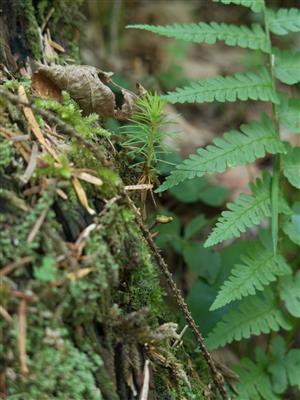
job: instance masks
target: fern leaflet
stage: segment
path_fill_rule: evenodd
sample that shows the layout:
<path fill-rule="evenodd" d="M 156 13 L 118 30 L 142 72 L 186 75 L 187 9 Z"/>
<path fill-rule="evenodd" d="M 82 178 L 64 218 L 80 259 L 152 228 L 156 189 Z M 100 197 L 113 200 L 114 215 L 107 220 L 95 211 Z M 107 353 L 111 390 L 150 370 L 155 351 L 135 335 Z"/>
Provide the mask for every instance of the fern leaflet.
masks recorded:
<path fill-rule="evenodd" d="M 243 358 L 241 361 L 241 367 L 236 367 L 235 369 L 239 376 L 239 382 L 237 383 L 237 387 L 238 395 L 235 399 L 244 400 L 256 400 L 260 399 L 269 400 L 280 400 L 274 393 L 272 389 L 271 376 L 267 373 L 266 366 L 267 361 L 263 362 L 259 360 L 265 356 L 262 349 L 258 348 L 256 350 L 256 363 L 247 358 Z"/>
<path fill-rule="evenodd" d="M 285 84 L 292 85 L 300 82 L 300 51 L 296 52 L 292 52 L 288 50 L 284 51 L 280 51 L 277 49 L 273 49 L 273 53 L 275 54 L 275 66 L 274 70 L 276 78 Z"/>
<path fill-rule="evenodd" d="M 247 228 L 260 224 L 263 219 L 270 216 L 270 193 L 269 189 L 270 185 L 270 176 L 265 176 L 264 180 L 257 179 L 255 184 L 250 184 L 249 186 L 252 190 L 252 194 L 250 195 L 243 193 L 239 196 L 235 202 L 227 204 L 228 211 L 224 211 L 218 221 L 215 227 L 204 245 L 206 247 L 212 246 L 225 240 L 231 239 L 235 237 L 239 237 L 241 233 L 246 231 Z"/>
<path fill-rule="evenodd" d="M 225 133 L 223 139 L 219 138 L 214 139 L 213 145 L 209 145 L 205 148 L 198 149 L 196 155 L 192 155 L 175 169 L 162 185 L 158 188 L 157 192 L 161 192 L 178 184 L 184 180 L 202 176 L 205 174 L 211 174 L 216 172 L 223 173 L 227 167 L 233 167 L 253 162 L 257 158 L 265 156 L 266 152 L 273 154 L 280 153 L 286 153 L 285 146 L 280 140 L 272 122 L 266 114 L 262 114 L 261 122 L 253 121 L 240 127 L 241 132 L 237 131 L 230 131 Z"/>
<path fill-rule="evenodd" d="M 250 247 L 246 255 L 242 256 L 241 259 L 243 263 L 242 265 L 238 264 L 234 266 L 230 276 L 223 284 L 215 300 L 210 309 L 214 310 L 223 306 L 235 300 L 240 300 L 242 297 L 255 294 L 257 290 L 264 290 L 265 286 L 276 280 L 276 276 L 288 275 L 291 271 L 290 268 L 281 255 L 274 256 L 273 250 L 263 246 L 258 242 L 250 245 Z"/>
<path fill-rule="evenodd" d="M 253 24 L 251 28 L 245 25 L 237 26 L 239 25 L 212 22 L 208 23 L 201 22 L 199 23 L 179 24 L 175 24 L 163 26 L 147 25 L 129 25 L 128 28 L 143 29 L 160 35 L 196 43 L 202 43 L 213 44 L 218 40 L 224 41 L 228 46 L 238 46 L 255 50 L 259 49 L 266 53 L 270 53 L 270 46 L 264 31 L 261 26 L 257 24 Z"/>
<path fill-rule="evenodd" d="M 252 334 L 256 336 L 262 333 L 266 334 L 272 331 L 277 331 L 281 328 L 288 330 L 292 327 L 291 326 L 277 306 L 274 294 L 269 290 L 264 292 L 264 297 L 252 296 L 244 300 L 237 310 L 232 310 L 224 317 L 222 321 L 218 322 L 215 328 L 209 335 L 206 341 L 207 346 L 212 349 L 222 346 L 235 340 L 238 341 L 249 338 Z"/>
<path fill-rule="evenodd" d="M 231 4 L 239 5 L 250 8 L 253 12 L 258 12 L 262 11 L 263 7 L 263 3 L 262 0 L 212 0 L 215 2 L 220 2 L 226 5 Z"/>
<path fill-rule="evenodd" d="M 164 99 L 172 103 L 200 103 L 217 101 L 220 102 L 234 102 L 238 100 L 245 101 L 249 99 L 253 100 L 270 101 L 277 104 L 279 102 L 276 94 L 273 89 L 271 79 L 266 69 L 262 69 L 259 73 L 249 72 L 243 74 L 239 73 L 232 76 L 225 76 L 227 77 L 218 76 L 193 82 L 190 85 L 183 88 L 178 88 L 173 92 L 168 92 L 168 94 L 163 96 Z"/>
<path fill-rule="evenodd" d="M 300 10 L 295 8 L 283 8 L 275 11 L 270 9 L 267 10 L 267 17 L 270 31 L 275 34 L 280 35 L 285 35 L 291 32 L 300 32 Z"/>

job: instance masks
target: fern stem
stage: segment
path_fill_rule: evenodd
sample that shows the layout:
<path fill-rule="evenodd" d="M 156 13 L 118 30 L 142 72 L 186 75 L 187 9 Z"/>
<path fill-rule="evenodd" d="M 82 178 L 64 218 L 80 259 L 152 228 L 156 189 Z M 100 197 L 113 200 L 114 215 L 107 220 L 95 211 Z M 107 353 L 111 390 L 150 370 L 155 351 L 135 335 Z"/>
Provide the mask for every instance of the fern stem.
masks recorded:
<path fill-rule="evenodd" d="M 273 250 L 275 256 L 277 252 L 278 237 L 279 203 L 279 187 L 281 163 L 281 159 L 280 155 L 276 155 L 273 166 L 273 175 L 271 185 L 271 226 Z M 262 0 L 263 8 L 264 25 L 268 43 L 271 50 L 269 54 L 269 61 L 268 68 L 270 73 L 271 79 L 272 88 L 275 94 L 276 92 L 275 78 L 274 69 L 274 57 L 272 53 L 271 37 L 267 15 L 266 1 Z M 272 102 L 273 120 L 280 139 L 280 129 L 278 108 L 277 105 Z"/>

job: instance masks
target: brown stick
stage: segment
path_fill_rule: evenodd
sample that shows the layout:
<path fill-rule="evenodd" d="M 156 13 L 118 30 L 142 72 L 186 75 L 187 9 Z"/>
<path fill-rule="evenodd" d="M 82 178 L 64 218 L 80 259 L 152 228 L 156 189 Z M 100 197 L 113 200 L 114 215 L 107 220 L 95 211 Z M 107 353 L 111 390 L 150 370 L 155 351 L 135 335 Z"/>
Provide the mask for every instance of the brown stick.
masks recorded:
<path fill-rule="evenodd" d="M 27 256 L 25 257 L 20 259 L 7 265 L 0 270 L 0 277 L 3 276 L 10 274 L 10 273 L 16 269 L 25 265 L 33 261 L 33 257 L 29 256 Z"/>
<path fill-rule="evenodd" d="M 194 335 L 196 341 L 209 367 L 212 378 L 223 400 L 229 399 L 228 398 L 224 385 L 224 378 L 220 371 L 218 371 L 212 358 L 204 343 L 203 337 L 198 329 L 196 324 L 180 291 L 175 283 L 166 263 L 161 255 L 159 250 L 154 241 L 150 232 L 143 222 L 140 212 L 124 190 L 124 195 L 130 207 L 134 213 L 137 223 L 146 241 L 153 253 L 155 259 L 160 269 L 164 275 L 171 291 L 179 307 L 183 313 L 188 324 Z"/>

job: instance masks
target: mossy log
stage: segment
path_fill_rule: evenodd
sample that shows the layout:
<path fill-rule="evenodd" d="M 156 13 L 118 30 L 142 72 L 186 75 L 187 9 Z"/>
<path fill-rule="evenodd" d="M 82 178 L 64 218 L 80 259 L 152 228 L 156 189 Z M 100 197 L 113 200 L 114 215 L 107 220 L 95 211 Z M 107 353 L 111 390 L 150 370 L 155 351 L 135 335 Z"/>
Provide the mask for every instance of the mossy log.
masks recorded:
<path fill-rule="evenodd" d="M 45 172 L 45 165 L 38 163 L 29 179 L 24 179 L 35 147 L 41 152 L 42 148 L 30 132 L 29 125 L 20 107 L 13 105 L 1 95 L 0 112 L 0 276 L 1 317 L 0 322 L 0 396 L 4 399 L 41 400 L 56 399 L 63 400 L 198 399 L 215 397 L 205 363 L 200 355 L 190 354 L 187 345 L 172 346 L 179 336 L 167 305 L 165 293 L 158 268 L 127 203 L 118 191 L 123 179 L 119 166 L 123 161 L 114 162 L 110 145 L 106 146 L 105 139 L 91 140 L 109 161 L 105 167 L 89 150 L 74 140 L 64 136 L 63 132 L 52 130 L 59 138 L 58 152 L 68 154 L 73 169 L 85 169 L 91 171 L 105 183 L 100 188 L 87 184 L 82 185 L 91 207 L 97 212 L 92 216 L 78 199 L 71 176 L 51 165 Z M 52 7 L 53 35 L 63 30 L 65 44 L 73 48 L 72 38 L 75 20 L 70 21 L 70 15 L 79 16 L 80 1 L 61 1 L 1 0 L 1 9 L 7 11 L 0 16 L 1 46 L 1 59 L 10 73 L 16 80 L 9 87 L 18 87 L 18 71 L 28 57 L 38 59 L 43 55 L 39 43 L 39 28 Z M 68 17 L 63 17 L 61 3 L 71 11 Z M 2 83 L 9 82 L 1 75 Z"/>

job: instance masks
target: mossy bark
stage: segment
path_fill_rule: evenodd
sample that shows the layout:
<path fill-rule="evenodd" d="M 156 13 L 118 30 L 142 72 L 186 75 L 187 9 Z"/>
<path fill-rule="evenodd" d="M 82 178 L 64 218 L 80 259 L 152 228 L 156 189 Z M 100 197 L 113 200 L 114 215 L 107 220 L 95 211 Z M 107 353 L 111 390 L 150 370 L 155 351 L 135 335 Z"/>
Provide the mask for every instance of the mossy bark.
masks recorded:
<path fill-rule="evenodd" d="M 88 399 L 121 400 L 138 399 L 143 386 L 146 360 L 150 361 L 150 382 L 148 399 L 202 399 L 205 386 L 210 383 L 206 366 L 199 355 L 189 356 L 187 347 L 172 347 L 175 331 L 157 266 L 128 206 L 122 197 L 118 195 L 119 173 L 113 161 L 105 167 L 86 149 L 72 142 L 72 160 L 76 168 L 90 168 L 105 180 L 104 190 L 86 187 L 90 203 L 96 211 L 96 216 L 91 216 L 79 203 L 70 180 L 35 176 L 25 185 L 20 178 L 24 173 L 28 162 L 22 158 L 19 147 L 0 135 L 0 223 L 1 307 L 0 334 L 1 348 L 0 387 L 1 397 L 5 399 L 39 400 L 43 399 L 78 400 Z M 1 59 L 13 75 L 27 57 L 36 58 L 41 57 L 41 47 L 37 46 L 41 21 L 54 6 L 54 31 L 58 32 L 59 23 L 63 24 L 63 39 L 71 45 L 74 22 L 67 24 L 61 15 L 60 2 L 36 1 L 28 0 L 2 1 L 2 6 L 9 5 L 12 12 L 1 16 L 0 26 L 4 41 L 1 45 Z M 19 110 L 3 99 L 0 104 L 1 125 L 7 130 L 27 134 L 28 127 Z M 68 2 L 74 15 L 79 15 L 79 2 Z M 113 159 L 103 143 L 99 142 L 108 158 Z M 31 138 L 24 143 L 30 149 L 35 139 Z"/>

